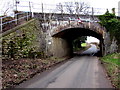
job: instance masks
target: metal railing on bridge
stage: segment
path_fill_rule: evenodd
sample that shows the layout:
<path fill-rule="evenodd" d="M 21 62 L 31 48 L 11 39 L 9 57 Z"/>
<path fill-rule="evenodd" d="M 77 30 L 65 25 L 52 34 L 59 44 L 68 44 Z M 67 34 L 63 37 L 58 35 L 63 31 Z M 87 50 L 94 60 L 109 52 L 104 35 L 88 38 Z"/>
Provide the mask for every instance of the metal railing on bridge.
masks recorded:
<path fill-rule="evenodd" d="M 92 22 L 86 22 L 78 23 L 80 22 L 75 22 L 71 21 L 73 22 L 65 22 L 62 26 L 62 22 L 61 24 L 57 24 L 56 28 L 55 28 L 51 31 L 51 35 L 54 35 L 59 32 L 65 29 L 76 27 L 75 28 L 79 27 L 77 28 L 83 28 L 90 29 L 94 31 L 94 30 L 98 30 L 96 32 L 100 33 L 98 34 L 103 34 L 103 33 L 105 29 L 104 27 L 95 22 L 90 23 Z"/>
<path fill-rule="evenodd" d="M 4 32 L 15 27 L 16 26 L 24 23 L 32 18 L 32 16 L 31 12 L 21 12 L 14 14 L 14 17 L 8 16 L 1 16 L 0 19 L 0 33 Z"/>

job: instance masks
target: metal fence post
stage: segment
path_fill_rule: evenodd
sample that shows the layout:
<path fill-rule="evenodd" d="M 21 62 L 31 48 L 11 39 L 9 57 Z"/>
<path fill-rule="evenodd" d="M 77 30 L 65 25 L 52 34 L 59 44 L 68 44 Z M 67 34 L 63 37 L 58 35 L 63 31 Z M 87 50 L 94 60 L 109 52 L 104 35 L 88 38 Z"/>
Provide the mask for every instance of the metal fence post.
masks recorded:
<path fill-rule="evenodd" d="M 31 8 L 32 10 L 31 6 L 31 2 L 29 0 L 29 7 L 30 11 L 29 16 L 30 20 L 32 16 Z"/>
<path fill-rule="evenodd" d="M 0 58 L 2 58 L 2 16 L 0 19 L 0 25 L 1 29 L 0 34 Z M 2 62 L 0 59 L 0 76 L 2 74 L 1 70 Z M 0 81 L 0 86 L 2 86 L 1 82 Z M 0 77 L 0 79 L 1 79 L 1 78 Z"/>
<path fill-rule="evenodd" d="M 1 31 L 0 31 L 2 34 L 2 16 L 0 19 L 0 23 Z"/>
<path fill-rule="evenodd" d="M 2 75 L 2 69 L 1 71 L 2 67 L 2 16 L 0 19 L 0 25 L 1 29 L 0 34 L 0 76 Z M 2 81 L 1 83 L 2 80 L 1 76 L 0 78 L 0 89 L 2 89 Z"/>
<path fill-rule="evenodd" d="M 16 26 L 18 23 L 18 17 L 17 12 L 15 16 Z"/>
<path fill-rule="evenodd" d="M 29 12 L 27 12 L 27 22 L 29 19 Z"/>

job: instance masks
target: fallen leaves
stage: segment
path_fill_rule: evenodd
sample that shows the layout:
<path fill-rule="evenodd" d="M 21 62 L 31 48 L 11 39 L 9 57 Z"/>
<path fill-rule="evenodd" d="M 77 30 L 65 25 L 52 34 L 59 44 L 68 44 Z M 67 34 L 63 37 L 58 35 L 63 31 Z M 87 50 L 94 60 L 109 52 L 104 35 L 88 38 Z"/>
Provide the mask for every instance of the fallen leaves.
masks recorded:
<path fill-rule="evenodd" d="M 31 77 L 33 77 L 36 73 L 41 72 L 45 70 L 50 69 L 51 66 L 59 62 L 63 61 L 62 59 L 60 60 L 54 60 L 36 59 L 32 60 L 34 59 L 20 59 L 18 60 L 9 60 L 6 62 L 3 61 L 2 68 L 2 79 L 3 77 L 2 82 L 3 88 L 6 88 L 13 87 L 18 84 L 25 80 L 26 80 Z"/>

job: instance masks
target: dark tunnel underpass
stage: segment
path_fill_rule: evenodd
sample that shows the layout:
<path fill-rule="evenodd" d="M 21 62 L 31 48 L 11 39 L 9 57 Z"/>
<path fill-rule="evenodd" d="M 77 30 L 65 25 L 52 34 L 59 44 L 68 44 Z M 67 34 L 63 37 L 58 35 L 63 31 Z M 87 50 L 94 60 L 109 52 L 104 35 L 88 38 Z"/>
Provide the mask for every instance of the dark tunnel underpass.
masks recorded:
<path fill-rule="evenodd" d="M 70 29 L 66 29 L 61 31 L 54 35 L 52 36 L 55 38 L 61 38 L 67 41 L 68 44 L 70 48 L 70 55 L 73 56 L 74 55 L 73 52 L 73 47 L 72 42 L 79 37 L 84 36 L 91 36 L 96 38 L 100 41 L 99 48 L 100 46 L 100 51 L 96 54 L 95 55 L 99 56 L 103 56 L 104 50 L 103 36 L 100 34 L 92 30 L 81 28 L 68 28 Z"/>

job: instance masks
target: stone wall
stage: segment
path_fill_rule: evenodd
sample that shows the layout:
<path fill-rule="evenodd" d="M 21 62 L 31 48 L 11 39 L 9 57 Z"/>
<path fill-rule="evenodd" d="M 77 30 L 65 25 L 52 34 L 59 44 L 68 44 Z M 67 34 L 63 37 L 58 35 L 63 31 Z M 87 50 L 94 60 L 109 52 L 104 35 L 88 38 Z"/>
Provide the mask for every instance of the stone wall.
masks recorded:
<path fill-rule="evenodd" d="M 52 51 L 54 56 L 56 57 L 60 57 L 71 56 L 71 54 L 72 50 L 71 52 L 72 49 L 69 42 L 66 40 L 62 38 L 53 37 Z"/>
<path fill-rule="evenodd" d="M 2 42 L 3 40 L 2 44 L 3 42 L 2 48 L 3 52 L 1 53 L 3 53 L 3 57 L 4 57 L 8 56 L 6 55 L 9 54 L 11 48 L 14 48 L 12 47 L 8 48 L 10 44 L 11 40 L 13 44 L 14 42 L 14 47 L 16 51 L 15 51 L 16 53 L 15 54 L 17 58 L 20 57 L 24 56 L 20 54 L 26 53 L 26 54 L 30 51 L 32 50 L 34 52 L 44 52 L 45 46 L 45 36 L 39 26 L 39 24 L 37 20 L 34 19 L 26 23 L 16 27 L 3 33 L 2 36 Z"/>
<path fill-rule="evenodd" d="M 108 31 L 106 34 L 105 32 L 104 43 L 105 47 L 104 45 L 105 49 L 105 53 L 104 54 L 106 55 L 112 53 L 118 52 L 118 47 L 117 42 L 114 36 L 111 41 L 110 34 Z"/>
<path fill-rule="evenodd" d="M 111 42 L 110 49 L 110 51 L 108 52 L 113 53 L 118 52 L 118 48 L 117 41 L 114 36 Z"/>

